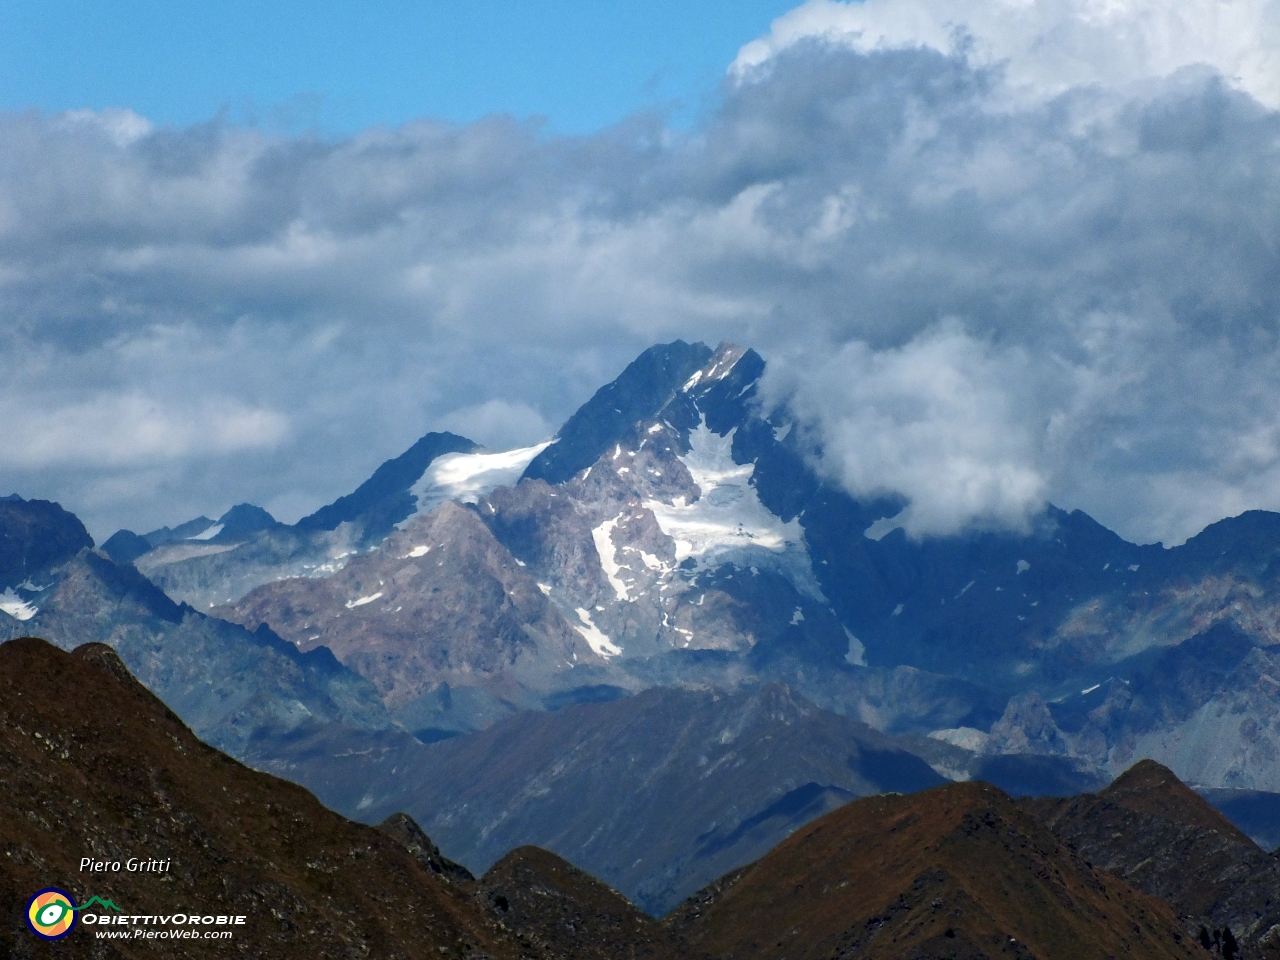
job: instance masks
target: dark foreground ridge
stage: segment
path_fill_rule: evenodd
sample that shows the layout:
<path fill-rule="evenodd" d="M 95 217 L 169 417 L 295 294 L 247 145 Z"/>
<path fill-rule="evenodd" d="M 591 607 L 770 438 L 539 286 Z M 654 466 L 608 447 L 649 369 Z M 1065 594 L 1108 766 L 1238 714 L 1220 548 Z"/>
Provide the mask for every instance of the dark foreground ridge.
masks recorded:
<path fill-rule="evenodd" d="M 131 675 L 111 648 L 95 642 L 66 653 L 39 639 L 21 638 L 0 646 L 0 957 L 68 957 L 441 958 L 480 960 L 853 960 L 1039 960 L 1204 958 L 1193 927 L 1201 917 L 1217 922 L 1221 909 L 1264 910 L 1277 899 L 1268 857 L 1161 766 L 1142 763 L 1104 792 L 1057 802 L 1016 801 L 985 783 L 948 784 L 907 796 L 889 794 L 854 801 L 808 824 L 754 863 L 714 881 L 662 921 L 651 919 L 611 888 L 555 855 L 531 846 L 510 851 L 479 880 L 445 856 L 411 818 L 396 813 L 376 829 L 337 816 L 300 787 L 246 767 L 203 743 Z M 94 926 L 82 922 L 56 945 L 40 941 L 26 928 L 25 905 L 34 893 L 50 886 L 65 890 L 79 903 L 110 901 L 129 917 L 193 914 L 246 916 L 231 939 L 166 943 L 97 939 Z M 164 873 L 79 870 L 85 856 L 101 862 L 160 859 L 172 865 Z M 1239 922 L 1243 958 L 1273 956 L 1274 946 L 1262 929 Z M 1115 831 L 1138 831 L 1134 851 L 1146 843 L 1149 862 L 1129 866 Z M 1128 886 L 1120 876 L 1173 899 L 1174 905 Z"/>
<path fill-rule="evenodd" d="M 1261 850 L 1252 840 L 1165 767 L 1149 759 L 1138 762 L 1100 793 L 1059 799 L 1043 798 L 1020 802 L 1091 862 L 1124 879 L 1130 886 L 1168 901 L 1193 927 L 1199 924 L 1210 930 L 1228 927 L 1247 951 L 1245 956 L 1280 957 L 1280 859 Z"/>
<path fill-rule="evenodd" d="M 710 956 L 687 950 L 667 927 L 643 913 L 613 889 L 556 855 L 537 847 L 525 846 L 512 851 L 492 867 L 481 880 L 477 895 L 534 954 L 560 960 L 711 960 Z"/>
<path fill-rule="evenodd" d="M 801 829 L 759 861 L 722 879 L 686 902 L 668 921 L 696 947 L 733 960 L 827 960 L 832 957 L 889 960 L 924 958 L 1079 960 L 1086 958 L 1203 958 L 1168 904 L 1138 892 L 1088 863 L 996 788 L 983 783 L 951 784 L 909 796 L 886 795 L 855 801 Z"/>
<path fill-rule="evenodd" d="M 23 638 L 0 645 L 0 842 L 5 854 L 0 876 L 0 957 L 252 956 L 256 958 L 429 957 L 514 958 L 525 954 L 467 890 L 444 881 L 389 836 L 331 813 L 302 788 L 251 770 L 199 741 L 164 705 L 134 680 L 109 646 L 89 643 L 68 654 L 39 639 Z M 25 906 L 35 891 L 60 887 L 82 904 L 94 895 L 116 903 L 127 916 L 192 913 L 247 916 L 230 940 L 183 940 L 182 945 L 97 939 L 91 926 L 80 923 L 64 941 L 42 943 L 26 928 Z M 172 861 L 167 874 L 79 871 L 83 856 L 106 862 L 154 858 Z"/>

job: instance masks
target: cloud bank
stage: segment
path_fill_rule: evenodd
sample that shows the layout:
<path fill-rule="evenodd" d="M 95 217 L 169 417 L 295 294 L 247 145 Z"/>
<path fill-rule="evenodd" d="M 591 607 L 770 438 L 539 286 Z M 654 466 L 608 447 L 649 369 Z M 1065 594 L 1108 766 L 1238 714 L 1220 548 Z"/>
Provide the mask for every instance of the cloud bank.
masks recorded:
<path fill-rule="evenodd" d="M 862 52 L 920 48 L 963 57 L 972 67 L 1000 67 L 1011 93 L 1027 98 L 1049 97 L 1079 86 L 1132 88 L 1192 66 L 1208 67 L 1269 107 L 1280 107 L 1280 5 L 1272 0 L 1228 0 L 1171 4 L 1162 0 L 914 0 L 864 0 L 860 2 L 809 1 L 775 21 L 769 34 L 743 47 L 730 70 L 740 79 L 796 44 L 815 38 Z"/>
<path fill-rule="evenodd" d="M 1177 542 L 1214 520 L 1249 507 L 1280 508 L 1280 127 L 1275 3 L 1036 2 L 1007 5 L 870 0 L 862 4 L 806 3 L 741 52 L 713 109 L 688 133 L 645 114 L 589 137 L 549 138 L 536 125 L 498 116 L 464 127 L 424 120 L 343 140 L 276 136 L 219 122 L 186 129 L 157 128 L 128 112 L 0 115 L 0 491 L 55 498 L 83 515 L 100 539 L 122 524 L 142 530 L 251 499 L 289 520 L 348 490 L 428 429 L 453 428 L 502 445 L 537 441 L 648 344 L 677 337 L 750 343 L 770 358 L 769 391 L 804 415 L 823 451 L 822 468 L 856 494 L 895 490 L 912 501 L 903 521 L 916 536 L 1022 523 L 1046 501 L 1085 510 L 1132 539 Z"/>

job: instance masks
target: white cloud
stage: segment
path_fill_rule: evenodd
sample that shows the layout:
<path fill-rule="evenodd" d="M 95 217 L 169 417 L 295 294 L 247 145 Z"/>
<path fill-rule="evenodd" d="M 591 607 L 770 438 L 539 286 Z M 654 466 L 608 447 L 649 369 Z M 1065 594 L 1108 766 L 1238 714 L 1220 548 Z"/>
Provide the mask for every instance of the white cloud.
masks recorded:
<path fill-rule="evenodd" d="M 507 118 L 460 126 L 423 121 L 335 141 L 270 135 L 217 122 L 184 130 L 154 128 L 130 114 L 0 115 L 0 411 L 8 422 L 0 491 L 59 498 L 102 537 L 121 524 L 146 529 L 246 500 L 267 504 L 288 521 L 351 489 L 426 431 L 450 427 L 494 447 L 540 440 L 647 345 L 676 338 L 751 343 L 774 362 L 773 385 L 809 417 L 828 454 L 824 469 L 860 493 L 892 489 L 912 498 L 906 522 L 919 535 L 977 524 L 1019 525 L 1043 498 L 1084 509 L 1131 538 L 1180 540 L 1223 513 L 1280 504 L 1280 187 L 1280 122 L 1265 74 L 1276 46 L 1271 7 L 1254 3 L 1166 6 L 1030 2 L 1016 7 L 869 1 L 861 5 L 805 4 L 739 60 L 768 60 L 725 86 L 721 103 L 689 134 L 642 116 L 595 136 L 559 139 Z M 974 46 L 954 46 L 954 24 L 968 28 Z"/>
<path fill-rule="evenodd" d="M 960 55 L 976 67 L 1001 67 L 1014 90 L 1034 96 L 1052 96 L 1076 86 L 1092 84 L 1119 87 L 1170 75 L 1185 67 L 1204 66 L 1212 68 L 1270 107 L 1280 106 L 1280 3 L 1271 0 L 1020 0 L 810 0 L 776 20 L 769 34 L 744 46 L 730 69 L 739 78 L 747 78 L 781 51 L 809 39 L 850 46 L 862 52 L 923 47 L 949 55 Z"/>
<path fill-rule="evenodd" d="M 247 408 L 234 401 L 219 403 L 215 398 L 203 398 L 196 407 L 178 410 L 151 398 L 135 394 L 107 395 L 47 409 L 22 405 L 14 397 L 6 397 L 0 405 L 0 421 L 4 421 L 3 441 L 6 463 L 10 468 L 27 469 L 65 466 L 139 469 L 193 457 L 206 458 L 240 451 L 276 447 L 288 436 L 288 420 L 284 415 L 268 410 Z"/>
<path fill-rule="evenodd" d="M 973 525 L 1019 529 L 1043 506 L 1047 485 L 1041 429 L 1024 415 L 1026 398 L 1016 396 L 1025 383 L 1026 358 L 1019 350 L 1000 352 L 968 335 L 952 323 L 925 331 L 900 348 L 877 351 L 855 342 L 822 353 L 806 354 L 794 364 L 776 361 L 765 384 L 775 398 L 788 397 L 792 410 L 804 420 L 819 425 L 824 470 L 857 496 L 905 495 L 910 503 L 894 521 L 912 535 L 955 533 Z"/>

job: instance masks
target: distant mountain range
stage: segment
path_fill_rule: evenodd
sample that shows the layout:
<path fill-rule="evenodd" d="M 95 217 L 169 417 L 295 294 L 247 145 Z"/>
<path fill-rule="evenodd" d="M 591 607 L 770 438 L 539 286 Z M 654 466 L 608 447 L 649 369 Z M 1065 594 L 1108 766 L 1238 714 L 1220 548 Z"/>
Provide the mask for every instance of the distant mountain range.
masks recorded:
<path fill-rule="evenodd" d="M 721 874 L 764 853 L 801 824 L 852 799 L 888 791 L 912 792 L 947 782 L 896 739 L 812 705 L 788 689 L 774 685 L 749 693 L 654 689 L 625 700 L 516 715 L 480 733 L 425 746 L 408 737 L 383 736 L 364 745 L 331 729 L 298 730 L 286 745 L 274 740 L 248 758 L 256 766 L 308 785 L 329 807 L 371 822 L 403 809 L 424 826 L 454 857 L 479 874 L 514 846 L 531 843 L 548 848 L 604 880 L 651 914 L 660 915 Z"/>
<path fill-rule="evenodd" d="M 30 562 L 6 574 L 0 599 L 0 639 L 37 633 L 67 650 L 92 640 L 109 643 L 138 677 L 205 740 L 234 753 L 241 752 L 250 736 L 286 732 L 304 721 L 346 723 L 364 730 L 388 729 L 394 725 L 373 685 L 338 662 L 326 648 L 303 653 L 265 628 L 251 632 L 239 625 L 207 616 L 174 601 L 130 565 L 120 565 L 96 550 L 77 519 L 53 503 L 9 500 L 0 507 L 25 522 L 4 527 L 7 532 L 16 529 L 44 547 L 61 544 L 59 553 L 33 554 L 45 561 L 37 568 Z"/>
<path fill-rule="evenodd" d="M 257 766 L 297 780 L 348 816 L 372 820 L 405 809 L 426 825 L 447 855 L 481 872 L 510 848 L 532 842 L 593 871 L 648 910 L 659 913 L 709 879 L 758 856 L 800 825 L 854 798 L 948 780 L 987 780 L 1016 795 L 1065 795 L 1096 790 L 1143 757 L 1165 764 L 1270 846 L 1280 839 L 1280 715 L 1274 708 L 1280 665 L 1280 515 L 1256 511 L 1218 522 L 1178 548 L 1129 544 L 1085 515 L 1047 506 L 1025 533 L 976 531 L 915 541 L 895 525 L 902 499 L 855 500 L 816 469 L 807 425 L 756 397 L 766 361 L 750 349 L 678 342 L 652 347 L 579 409 L 548 443 L 496 452 L 449 433 L 429 433 L 350 494 L 288 526 L 251 504 L 141 535 L 121 530 L 96 551 L 82 523 L 54 503 L 0 499 L 0 639 L 35 633 L 68 650 L 93 639 L 105 643 L 202 738 Z M 623 783 L 632 832 L 612 825 L 590 771 L 633 757 Z M 732 754 L 742 779 L 703 769 Z M 607 854 L 591 850 L 595 831 L 611 837 Z M 738 723 L 750 736 L 712 742 Z"/>
<path fill-rule="evenodd" d="M 401 487 L 396 536 L 345 560 L 351 569 L 322 583 L 271 578 L 215 611 L 252 627 L 264 623 L 302 648 L 324 643 L 348 663 L 378 661 L 363 668 L 413 730 L 473 731 L 517 709 L 618 692 L 695 682 L 730 689 L 785 682 L 822 707 L 890 732 L 930 734 L 981 755 L 1030 754 L 1063 757 L 1106 777 L 1149 755 L 1205 787 L 1279 790 L 1280 755 L 1257 745 L 1276 741 L 1266 709 L 1277 639 L 1280 516 L 1256 511 L 1215 524 L 1177 549 L 1129 544 L 1083 514 L 1047 507 L 1027 534 L 979 532 L 914 541 L 892 524 L 902 501 L 857 502 L 813 469 L 801 425 L 785 409 L 765 410 L 754 399 L 765 361 L 751 350 L 677 343 L 651 348 L 570 418 L 550 445 L 508 453 L 447 453 Z M 381 648 L 393 634 L 418 649 L 403 623 L 423 622 L 428 641 L 451 656 L 409 660 Z M 484 666 L 494 649 L 474 625 L 504 622 L 510 658 Z M 409 499 L 434 505 L 451 482 L 467 508 L 414 514 Z M 473 625 L 438 621 L 462 605 Z M 472 572 L 482 568 L 498 577 L 482 592 Z M 482 473 L 503 455 L 508 473 Z M 565 631 L 581 637 L 574 662 Z M 548 603 L 528 597 L 535 583 Z M 439 705 L 446 683 L 452 707 Z"/>
<path fill-rule="evenodd" d="M 808 823 L 753 862 L 714 879 L 658 921 L 567 860 L 533 846 L 511 850 L 478 879 L 443 854 L 410 816 L 395 813 L 374 829 L 333 814 L 298 786 L 244 767 L 195 738 L 174 714 L 134 679 L 110 646 L 93 643 L 67 653 L 35 638 L 0 644 L 0 835 L 6 862 L 0 881 L 0 951 L 11 957 L 43 956 L 24 919 L 31 894 L 54 884 L 83 905 L 98 897 L 101 914 L 147 917 L 154 931 L 177 913 L 246 917 L 230 941 L 187 940 L 181 956 L 478 958 L 541 960 L 775 960 L 779 958 L 1021 958 L 1075 960 L 1082 957 L 1191 958 L 1207 956 L 1200 935 L 1238 942 L 1247 958 L 1280 956 L 1275 900 L 1264 889 L 1276 863 L 1160 765 L 1144 761 L 1098 795 L 1019 803 L 986 783 L 943 784 L 907 794 L 882 794 L 848 802 Z M 98 939 L 84 919 L 57 947 L 58 956 L 107 958 L 141 956 L 134 942 Z M 120 861 L 143 853 L 163 853 L 166 873 L 79 870 L 82 855 Z M 874 772 L 874 734 L 858 742 L 859 778 Z M 769 692 L 767 710 L 786 710 L 785 693 Z"/>

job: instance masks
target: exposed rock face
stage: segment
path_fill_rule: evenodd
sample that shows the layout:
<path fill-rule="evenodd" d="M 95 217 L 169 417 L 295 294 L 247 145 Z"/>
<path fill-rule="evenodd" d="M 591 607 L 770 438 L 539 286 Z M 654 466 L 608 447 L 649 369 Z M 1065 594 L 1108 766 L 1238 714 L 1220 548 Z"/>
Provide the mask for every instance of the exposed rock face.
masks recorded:
<path fill-rule="evenodd" d="M 1217 622 L 1203 633 L 1169 648 L 1159 648 L 1111 667 L 1116 675 L 1047 704 L 1035 692 L 1012 697 L 1001 720 L 993 726 L 983 748 L 987 753 L 1018 752 L 1074 758 L 1103 771 L 1121 772 L 1139 758 L 1148 757 L 1169 765 L 1188 781 L 1201 785 L 1273 790 L 1280 786 L 1280 754 L 1274 746 L 1278 737 L 1275 676 L 1280 675 L 1280 648 L 1257 646 L 1260 641 L 1229 622 Z"/>
<path fill-rule="evenodd" d="M 1172 766 L 1191 782 L 1245 789 L 1280 790 L 1280 677 L 1280 648 L 1253 649 L 1237 663 L 1212 696 L 1183 721 L 1166 727 L 1158 727 L 1135 740 L 1132 755 L 1151 757 Z"/>
<path fill-rule="evenodd" d="M 1054 721 L 1047 704 L 1038 693 L 1033 691 L 1010 699 L 1003 717 L 992 726 L 985 748 L 987 752 L 1019 754 L 1062 754 L 1067 752 L 1067 743 Z"/>
<path fill-rule="evenodd" d="M 230 508 L 216 522 L 202 516 L 173 528 L 164 527 L 141 536 L 129 530 L 119 530 L 102 545 L 102 551 L 119 563 L 131 563 L 143 557 L 142 565 L 163 578 L 171 564 L 218 555 L 229 551 L 265 531 L 280 531 L 285 528 L 265 510 L 252 504 L 243 503 Z M 184 570 L 167 585 L 175 596 L 184 592 L 193 578 L 192 570 Z M 194 596 L 181 595 L 182 600 L 203 605 L 204 595 L 198 594 Z"/>
<path fill-rule="evenodd" d="M 729 696 L 709 691 L 657 689 L 612 702 L 574 706 L 550 713 L 525 713 L 475 734 L 426 746 L 391 734 L 360 742 L 335 731 L 318 730 L 291 741 L 273 740 L 252 756 L 254 765 L 304 783 L 338 811 L 372 821 L 401 809 L 414 817 L 449 855 L 478 873 L 513 847 L 532 843 L 553 850 L 623 893 L 643 909 L 657 916 L 721 873 L 759 856 L 796 828 L 852 798 L 886 790 L 913 791 L 944 782 L 939 775 L 895 740 L 856 722 L 819 709 L 788 689 L 772 686 L 760 691 Z"/>
<path fill-rule="evenodd" d="M 206 611 L 239 598 L 258 585 L 285 577 L 322 577 L 336 572 L 360 550 L 360 530 L 356 525 L 345 524 L 332 531 L 300 531 L 294 528 L 276 527 L 258 532 L 239 543 L 216 543 L 188 540 L 178 541 L 152 549 L 132 560 L 138 569 L 176 600 Z"/>
<path fill-rule="evenodd" d="M 1184 918 L 1190 932 L 1204 924 L 1213 929 L 1229 926 L 1248 951 L 1245 956 L 1280 956 L 1280 861 L 1258 848 L 1248 837 L 1162 765 L 1144 759 L 1099 793 L 1059 800 L 1045 799 L 1024 801 L 1024 807 L 1077 849 L 1081 856 L 1142 891 L 1169 901 Z"/>
<path fill-rule="evenodd" d="M 990 755 L 1021 755 L 1024 770 L 1040 765 L 1039 788 L 1081 786 L 1122 768 L 1144 752 L 1169 759 L 1184 773 L 1206 783 L 1256 787 L 1280 785 L 1280 757 L 1270 762 L 1264 722 L 1228 729 L 1225 678 L 1256 645 L 1268 643 L 1264 598 L 1242 584 L 1270 576 L 1268 519 L 1258 515 L 1219 525 L 1177 550 L 1129 545 L 1082 514 L 1047 509 L 1027 535 L 980 533 L 916 542 L 884 526 L 901 502 L 858 503 L 813 474 L 806 460 L 805 432 L 784 410 L 766 414 L 753 400 L 765 362 L 749 349 L 678 344 L 655 347 L 578 411 L 551 445 L 532 455 L 523 482 L 483 493 L 475 483 L 456 483 L 510 559 L 468 535 L 489 569 L 516 564 L 549 600 L 545 611 L 507 583 L 486 595 L 433 581 L 434 593 L 403 604 L 384 550 L 357 564 L 379 582 L 359 593 L 303 582 L 271 585 L 222 613 L 252 626 L 263 622 L 302 645 L 328 643 L 348 665 L 374 679 L 401 721 L 427 739 L 486 726 L 522 707 L 544 706 L 656 685 L 700 682 L 731 690 L 784 681 L 826 708 L 898 733 L 970 728 L 986 742 L 955 769 L 1015 783 Z M 601 660 L 561 678 L 547 672 L 547 657 L 509 655 L 549 629 L 528 617 L 560 620 Z M 478 623 L 453 623 L 462 599 L 499 625 L 487 648 Z M 511 455 L 446 454 L 454 473 L 483 472 L 480 456 L 521 462 Z M 1231 641 L 1185 639 L 1196 624 L 1237 632 Z M 502 667 L 478 666 L 489 648 L 507 651 Z M 442 644 L 456 631 L 457 664 L 446 663 Z M 282 568 L 278 550 L 251 576 Z M 426 495 L 431 466 L 409 488 Z M 404 626 L 410 616 L 423 627 L 416 638 Z M 1253 686 L 1267 682 L 1255 656 Z M 1251 623 L 1247 636 L 1221 619 Z M 216 566 L 221 555 L 189 561 Z"/>
<path fill-rule="evenodd" d="M 668 918 L 668 923 L 693 946 L 723 957 L 802 960 L 836 957 L 881 958 L 942 957 L 1077 960 L 1083 957 L 1191 958 L 1205 954 L 1185 936 L 1169 905 L 1131 890 L 1118 880 L 1092 867 L 998 790 L 986 784 L 954 784 L 906 797 L 882 796 L 853 802 L 801 829 L 763 858 L 695 895 Z"/>
<path fill-rule="evenodd" d="M 893 523 L 904 502 L 894 497 L 858 501 L 814 471 L 810 431 L 783 406 L 767 410 L 756 396 L 765 361 L 750 349 L 677 342 L 652 348 L 574 414 L 552 443 L 517 451 L 479 451 L 462 438 L 434 433 L 382 468 L 359 490 L 293 528 L 259 529 L 237 545 L 231 527 L 152 532 L 173 541 L 136 558 L 140 569 L 173 596 L 208 611 L 214 604 L 251 626 L 264 622 L 302 644 L 332 642 L 345 663 L 372 678 L 405 725 L 426 739 L 487 726 L 519 709 L 615 695 L 651 686 L 695 683 L 737 691 L 782 681 L 823 707 L 892 732 L 966 737 L 975 748 L 951 767 L 966 775 L 997 775 L 1001 756 L 1018 756 L 1064 788 L 1113 775 L 1143 756 L 1157 757 L 1200 786 L 1280 790 L 1272 685 L 1280 635 L 1280 515 L 1254 511 L 1213 525 L 1177 549 L 1129 544 L 1085 515 L 1048 506 L 1023 532 L 978 531 L 914 541 Z M 464 500 L 509 556 L 473 532 L 458 537 L 472 546 L 475 585 L 439 583 L 398 611 L 388 604 L 399 567 L 368 548 L 394 528 L 407 531 L 435 503 Z M 356 594 L 303 584 L 278 587 L 306 614 L 248 591 L 270 580 L 330 576 L 358 557 L 372 586 Z M 0 603 L 0 630 L 12 634 L 32 597 L 19 592 Z M 580 645 L 578 666 L 563 675 L 557 666 L 568 639 Z M 464 603 L 494 620 L 494 633 L 458 611 Z"/>
<path fill-rule="evenodd" d="M 182 957 L 305 958 L 363 956 L 418 958 L 453 956 L 512 958 L 526 954 L 458 885 L 444 883 L 389 837 L 332 813 L 299 787 L 246 768 L 197 740 L 169 710 L 130 677 L 111 649 L 93 644 L 67 654 L 40 640 L 22 639 L 0 645 L 0 839 L 6 854 L 0 876 L 0 953 L 16 958 L 51 955 L 25 927 L 26 902 L 35 891 L 56 885 L 84 904 L 92 895 L 113 901 L 126 915 L 168 916 L 193 912 L 247 917 L 230 940 L 187 939 L 181 942 Z M 55 947 L 58 957 L 131 957 L 157 953 L 153 942 L 141 950 L 130 941 L 101 941 L 83 922 Z M 80 871 L 80 859 L 87 856 L 104 861 L 157 858 L 170 861 L 166 873 Z"/>
<path fill-rule="evenodd" d="M 481 505 L 480 516 L 512 553 L 527 564 L 567 616 L 582 610 L 625 658 L 648 658 L 679 650 L 720 650 L 745 653 L 758 649 L 756 660 L 775 658 L 781 650 L 813 654 L 838 665 L 851 650 L 851 639 L 830 611 L 813 574 L 799 523 L 783 521 L 763 506 L 752 483 L 754 465 L 734 458 L 734 436 L 763 364 L 756 353 L 723 345 L 678 386 L 665 382 L 652 399 L 665 401 L 621 430 L 607 430 L 610 442 L 600 455 L 553 488 L 526 482 L 514 490 L 497 490 Z M 589 420 L 600 396 L 574 415 Z"/>
<path fill-rule="evenodd" d="M 0 588 L 17 588 L 53 565 L 67 560 L 82 549 L 93 547 L 93 541 L 79 519 L 54 502 L 9 497 L 0 500 Z"/>
<path fill-rule="evenodd" d="M 249 503 L 243 503 L 232 507 L 220 517 L 216 524 L 198 535 L 207 542 L 238 544 L 248 537 L 261 531 L 283 527 L 265 509 Z"/>
<path fill-rule="evenodd" d="M 123 564 L 130 563 L 153 549 L 152 545 L 143 537 L 131 531 L 122 529 L 118 531 L 102 544 L 100 549 L 115 562 Z"/>
<path fill-rule="evenodd" d="M 541 479 L 553 484 L 564 482 L 594 463 L 638 423 L 655 415 L 670 401 L 677 390 L 709 360 L 712 351 L 700 342 L 692 345 L 677 341 L 669 344 L 652 347 L 631 363 L 618 378 L 602 388 L 567 421 L 558 434 L 556 443 L 541 453 L 527 468 L 524 475 L 525 479 Z"/>
<path fill-rule="evenodd" d="M 301 578 L 272 583 L 254 590 L 239 603 L 215 612 L 253 628 L 265 623 L 305 651 L 324 646 L 377 687 L 388 707 L 412 721 L 428 719 L 441 684 L 448 684 L 454 698 L 461 689 L 473 689 L 515 707 L 541 706 L 542 697 L 556 690 L 600 680 L 606 661 L 548 600 L 536 581 L 496 540 L 472 510 L 448 502 L 388 537 L 375 552 L 358 557 L 329 578 Z"/>

